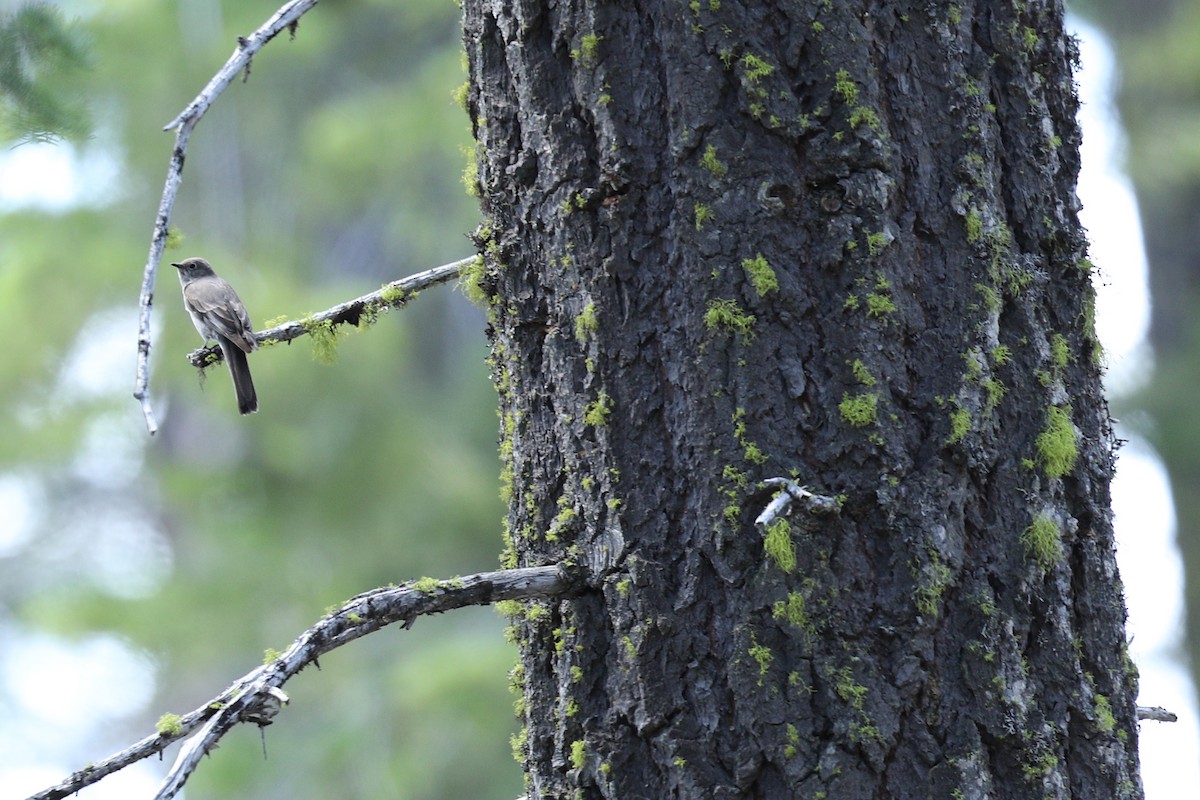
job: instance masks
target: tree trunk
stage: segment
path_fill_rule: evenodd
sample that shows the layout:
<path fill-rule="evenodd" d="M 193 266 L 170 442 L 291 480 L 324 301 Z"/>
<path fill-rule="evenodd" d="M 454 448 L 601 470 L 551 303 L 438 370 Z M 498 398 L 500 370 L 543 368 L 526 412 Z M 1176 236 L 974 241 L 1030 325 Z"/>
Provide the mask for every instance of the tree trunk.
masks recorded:
<path fill-rule="evenodd" d="M 575 561 L 589 586 L 569 601 L 524 606 L 513 626 L 521 650 L 518 751 L 534 798 L 862 798 L 1139 797 L 1134 669 L 1127 659 L 1109 506 L 1113 440 L 1101 391 L 1085 240 L 1076 218 L 1077 131 L 1071 68 L 1076 46 L 1063 34 L 1061 2 L 620 2 L 465 1 L 464 12 L 480 193 L 488 220 L 477 235 L 486 265 L 476 284 L 488 299 L 501 418 L 510 566 Z M 840 502 L 833 514 L 800 502 L 770 525 L 754 523 L 776 491 L 770 477 L 790 478 Z"/>

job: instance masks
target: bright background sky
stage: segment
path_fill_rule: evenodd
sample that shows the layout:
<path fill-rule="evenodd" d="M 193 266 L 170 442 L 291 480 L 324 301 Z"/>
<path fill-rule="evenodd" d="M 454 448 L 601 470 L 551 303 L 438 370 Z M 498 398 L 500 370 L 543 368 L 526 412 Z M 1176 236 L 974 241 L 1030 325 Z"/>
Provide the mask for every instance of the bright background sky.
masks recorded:
<path fill-rule="evenodd" d="M 1181 717 L 1178 723 L 1141 722 L 1140 748 L 1147 799 L 1200 798 L 1200 729 L 1195 692 L 1181 658 L 1183 615 L 1182 565 L 1174 543 L 1175 523 L 1165 470 L 1149 445 L 1118 426 L 1118 434 L 1131 440 L 1121 451 L 1112 492 L 1118 539 L 1118 557 L 1129 610 L 1130 651 L 1141 672 L 1139 704 L 1165 707 Z M 0 676 L 17 705 L 3 709 L 4 724 L 0 724 L 0 800 L 41 790 L 79 766 L 75 745 L 119 717 L 143 711 L 153 696 L 157 676 L 154 664 L 113 636 L 97 634 L 76 644 L 29 631 L 0 630 Z M 1122 166 L 1125 145 L 1113 104 L 1115 69 L 1111 50 L 1097 30 L 1071 19 L 1082 40 L 1083 70 L 1079 77 L 1083 108 L 1083 170 L 1078 191 L 1085 206 L 1081 215 L 1092 241 L 1091 256 L 1098 269 L 1097 328 L 1109 359 L 1108 387 L 1112 395 L 1130 391 L 1143 384 L 1154 364 L 1145 336 L 1149 320 L 1147 271 L 1136 201 Z M 116 157 L 94 156 L 81 161 L 70 146 L 27 145 L 0 154 L 0 210 L 29 207 L 53 210 L 103 202 L 102 188 L 111 185 L 120 165 Z M 89 355 L 77 363 L 103 366 L 98 376 L 73 372 L 77 391 L 129 393 L 133 382 L 134 317 L 106 324 L 106 335 L 89 337 Z M 32 528 L 41 502 L 35 487 L 11 476 L 0 476 L 0 558 Z M 80 794 L 86 800 L 152 796 L 158 778 L 149 766 L 133 766 Z M 123 557 L 119 585 L 138 586 L 137 567 Z M 140 466 L 140 452 L 135 445 L 123 461 L 135 475 Z M 165 571 L 157 564 L 140 568 L 148 581 Z M 39 690 L 53 674 L 54 694 Z"/>

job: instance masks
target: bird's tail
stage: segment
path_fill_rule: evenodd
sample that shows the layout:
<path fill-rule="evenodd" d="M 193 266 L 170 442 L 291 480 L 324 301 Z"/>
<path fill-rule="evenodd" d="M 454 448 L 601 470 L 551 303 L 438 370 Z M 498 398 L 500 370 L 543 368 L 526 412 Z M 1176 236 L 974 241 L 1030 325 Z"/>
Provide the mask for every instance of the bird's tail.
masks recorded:
<path fill-rule="evenodd" d="M 224 357 L 228 365 L 234 386 L 240 411 L 243 415 L 256 412 L 258 408 L 256 392 L 248 365 L 247 355 L 232 342 L 223 341 L 221 342 Z"/>

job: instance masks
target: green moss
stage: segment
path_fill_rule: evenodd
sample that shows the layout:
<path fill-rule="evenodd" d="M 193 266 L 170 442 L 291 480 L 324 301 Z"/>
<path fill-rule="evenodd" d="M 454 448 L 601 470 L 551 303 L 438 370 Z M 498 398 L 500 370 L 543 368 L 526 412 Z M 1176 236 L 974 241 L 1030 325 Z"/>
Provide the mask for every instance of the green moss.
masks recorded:
<path fill-rule="evenodd" d="M 299 321 L 310 337 L 313 359 L 319 363 L 325 365 L 331 365 L 336 361 L 337 341 L 337 334 L 332 321 L 314 321 L 311 316 Z"/>
<path fill-rule="evenodd" d="M 282 654 L 282 652 L 274 648 L 264 648 L 262 665 L 268 665 L 280 658 Z"/>
<path fill-rule="evenodd" d="M 811 631 L 812 623 L 806 612 L 806 603 L 803 595 L 798 592 L 790 592 L 785 600 L 781 600 L 774 603 L 772 609 L 772 617 L 778 621 L 784 621 L 798 628 Z"/>
<path fill-rule="evenodd" d="M 718 179 L 723 178 L 727 172 L 727 168 L 718 158 L 716 149 L 712 144 L 708 144 L 700 160 L 700 165 Z"/>
<path fill-rule="evenodd" d="M 750 258 L 742 260 L 742 266 L 748 275 L 752 285 L 759 296 L 764 296 L 773 291 L 777 292 L 779 287 L 776 274 L 762 254 L 758 253 L 755 258 Z"/>
<path fill-rule="evenodd" d="M 1058 368 L 1063 369 L 1068 365 L 1070 358 L 1070 348 L 1066 337 L 1059 333 L 1056 333 L 1051 336 L 1050 346 L 1052 363 Z"/>
<path fill-rule="evenodd" d="M 855 359 L 850 366 L 855 379 L 864 386 L 874 386 L 877 381 L 860 359 Z"/>
<path fill-rule="evenodd" d="M 915 604 L 917 609 L 922 615 L 933 618 L 937 617 L 941 599 L 951 578 L 951 572 L 948 566 L 941 562 L 940 558 L 934 553 L 930 553 L 931 561 L 926 570 L 919 578 L 915 591 Z"/>
<path fill-rule="evenodd" d="M 794 544 L 791 534 L 791 526 L 786 518 L 778 517 L 766 526 L 766 533 L 763 543 L 765 553 L 779 569 L 786 573 L 793 573 L 796 567 L 796 557 Z"/>
<path fill-rule="evenodd" d="M 877 255 L 891 242 L 886 232 L 882 232 L 869 233 L 866 238 L 869 253 L 872 257 Z M 880 275 L 880 280 L 886 283 L 886 288 L 890 289 L 890 284 Z"/>
<path fill-rule="evenodd" d="M 981 385 L 985 392 L 986 396 L 986 403 L 989 410 L 997 406 L 1007 392 L 1007 388 L 1004 383 L 994 378 L 990 378 L 983 381 Z"/>
<path fill-rule="evenodd" d="M 715 218 L 715 214 L 710 207 L 702 203 L 696 203 L 694 207 L 694 219 L 695 229 L 699 231 L 709 222 Z"/>
<path fill-rule="evenodd" d="M 843 420 L 855 427 L 862 427 L 873 424 L 877 421 L 878 409 L 878 395 L 874 393 L 866 393 L 851 395 L 844 393 L 843 399 L 839 405 L 839 411 Z"/>
<path fill-rule="evenodd" d="M 1030 525 L 1022 534 L 1021 539 L 1027 557 L 1032 560 L 1044 570 L 1054 565 L 1061 558 L 1061 533 L 1059 524 L 1052 518 L 1043 514 L 1038 514 Z"/>
<path fill-rule="evenodd" d="M 468 104 L 470 84 L 469 80 L 463 83 L 452 92 L 452 96 L 455 102 L 464 112 L 468 110 Z"/>
<path fill-rule="evenodd" d="M 523 727 L 510 736 L 510 748 L 513 759 L 520 765 L 524 765 L 527 745 L 528 733 L 527 727 Z"/>
<path fill-rule="evenodd" d="M 583 680 L 584 673 L 583 668 L 577 665 L 572 665 L 570 668 L 571 679 L 573 683 L 578 683 Z"/>
<path fill-rule="evenodd" d="M 179 715 L 171 713 L 165 713 L 160 717 L 156 723 L 156 730 L 160 736 L 173 737 L 181 735 L 183 732 L 182 719 Z"/>
<path fill-rule="evenodd" d="M 747 652 L 757 664 L 759 669 L 759 674 L 758 685 L 762 687 L 766 675 L 769 669 L 774 657 L 770 648 L 757 642 L 754 638 L 752 633 L 752 645 Z"/>
<path fill-rule="evenodd" d="M 858 96 L 858 88 L 854 81 L 851 80 L 848 71 L 842 69 L 837 72 L 835 76 L 834 92 L 839 95 L 845 104 L 849 106 L 853 106 L 857 104 Z"/>
<path fill-rule="evenodd" d="M 591 402 L 585 407 L 584 419 L 585 424 L 594 427 L 600 427 L 605 425 L 612 409 L 613 403 L 609 395 L 605 392 L 601 391 L 595 400 Z"/>
<path fill-rule="evenodd" d="M 481 187 L 479 179 L 477 154 L 479 146 L 461 145 L 460 150 L 466 160 L 461 180 L 468 196 L 477 198 L 481 196 Z"/>
<path fill-rule="evenodd" d="M 440 583 L 437 579 L 430 577 L 422 577 L 411 582 L 409 587 L 423 594 L 431 594 L 440 589 Z"/>
<path fill-rule="evenodd" d="M 853 311 L 858 309 L 860 303 L 858 295 L 853 294 L 849 294 L 846 298 L 843 304 L 843 308 L 850 311 Z"/>
<path fill-rule="evenodd" d="M 704 317 L 704 322 L 707 328 L 712 329 L 723 328 L 739 334 L 747 340 L 753 336 L 753 326 L 756 320 L 755 316 L 744 311 L 735 300 L 715 299 L 709 301 Z"/>
<path fill-rule="evenodd" d="M 745 76 L 749 82 L 756 84 L 763 78 L 769 75 L 774 71 L 774 67 L 761 58 L 752 54 L 746 54 L 741 58 L 740 62 L 744 70 Z"/>
<path fill-rule="evenodd" d="M 974 243 L 982 237 L 983 225 L 979 212 L 975 208 L 971 208 L 968 212 L 965 219 L 967 238 L 968 243 Z"/>
<path fill-rule="evenodd" d="M 580 40 L 580 48 L 571 50 L 570 57 L 587 66 L 591 66 L 595 64 L 598 53 L 598 45 L 605 37 L 592 33 L 583 35 Z"/>
<path fill-rule="evenodd" d="M 485 309 L 490 306 L 489 297 L 482 287 L 482 283 L 485 273 L 485 264 L 482 256 L 476 256 L 460 273 L 458 286 L 462 292 L 473 304 Z"/>
<path fill-rule="evenodd" d="M 1011 360 L 1011 350 L 1008 345 L 1000 344 L 995 347 L 991 352 L 991 357 L 994 364 L 998 366 L 1003 366 L 1008 364 Z"/>
<path fill-rule="evenodd" d="M 961 442 L 970 430 L 972 423 L 972 415 L 968 410 L 961 408 L 956 399 L 953 403 L 955 407 L 949 414 L 950 424 L 950 433 L 946 440 L 946 444 L 955 444 Z"/>
<path fill-rule="evenodd" d="M 1103 733 L 1110 733 L 1116 728 L 1116 722 L 1109 699 L 1104 694 L 1096 694 L 1094 702 L 1094 710 L 1097 729 Z"/>
<path fill-rule="evenodd" d="M 589 302 L 575 319 L 575 337 L 578 342 L 582 344 L 586 342 L 590 335 L 596 332 L 599 327 L 596 306 L 594 302 Z"/>
<path fill-rule="evenodd" d="M 897 307 L 892 299 L 886 294 L 872 292 L 867 294 L 866 299 L 868 316 L 879 318 L 896 311 Z"/>
<path fill-rule="evenodd" d="M 1077 435 L 1072 423 L 1070 406 L 1051 406 L 1047 411 L 1045 426 L 1037 438 L 1035 443 L 1038 455 L 1038 460 L 1048 477 L 1059 478 L 1070 472 L 1074 467 L 1078 456 Z"/>
<path fill-rule="evenodd" d="M 849 116 L 848 121 L 851 126 L 855 128 L 865 125 L 874 130 L 878 130 L 880 126 L 880 121 L 877 113 L 872 108 L 865 106 L 856 106 Z"/>

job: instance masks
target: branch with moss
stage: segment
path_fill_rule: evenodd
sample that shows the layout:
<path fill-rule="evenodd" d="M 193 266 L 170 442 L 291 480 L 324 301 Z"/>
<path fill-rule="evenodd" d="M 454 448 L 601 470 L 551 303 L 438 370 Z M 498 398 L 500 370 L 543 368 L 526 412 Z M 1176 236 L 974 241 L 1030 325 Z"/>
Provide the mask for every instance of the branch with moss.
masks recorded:
<path fill-rule="evenodd" d="M 347 324 L 357 326 L 372 323 L 380 312 L 404 305 L 421 290 L 459 277 L 479 256 L 474 256 L 433 268 L 386 284 L 381 289 L 313 314 L 301 320 L 291 320 L 255 333 L 258 343 L 287 342 L 308 334 L 318 338 L 331 334 L 336 326 Z M 222 361 L 222 353 L 218 345 L 209 345 L 193 351 L 187 355 L 188 361 L 198 369 Z"/>
<path fill-rule="evenodd" d="M 280 687 L 307 666 L 318 665 L 318 657 L 396 622 L 408 630 L 418 616 L 440 613 L 462 607 L 491 604 L 499 601 L 547 598 L 567 594 L 578 582 L 563 564 L 481 573 L 447 580 L 424 578 L 400 586 L 375 589 L 352 598 L 304 632 L 282 653 L 268 651 L 266 663 L 241 678 L 204 705 L 182 716 L 164 715 L 158 723 L 158 732 L 122 751 L 78 771 L 59 784 L 31 796 L 28 800 L 53 800 L 66 797 L 135 762 L 161 752 L 171 744 L 191 735 L 156 794 L 158 800 L 175 797 L 198 765 L 200 758 L 214 749 L 222 737 L 240 722 L 267 726 L 288 701 Z"/>
<path fill-rule="evenodd" d="M 238 36 L 236 48 L 225 64 L 179 115 L 164 127 L 164 131 L 177 130 L 163 192 L 155 222 L 147 261 L 145 265 L 139 300 L 139 324 L 137 360 L 134 397 L 140 402 L 148 432 L 153 435 L 158 428 L 150 401 L 149 386 L 149 365 L 151 345 L 150 318 L 157 271 L 168 238 L 171 214 L 179 187 L 191 132 L 215 100 L 239 74 L 244 74 L 244 80 L 249 78 L 252 59 L 263 47 L 286 29 L 294 38 L 300 17 L 316 6 L 318 0 L 292 0 L 283 5 L 265 22 L 249 36 Z"/>

